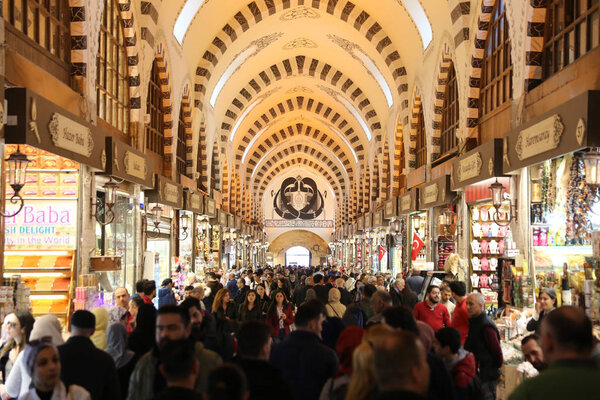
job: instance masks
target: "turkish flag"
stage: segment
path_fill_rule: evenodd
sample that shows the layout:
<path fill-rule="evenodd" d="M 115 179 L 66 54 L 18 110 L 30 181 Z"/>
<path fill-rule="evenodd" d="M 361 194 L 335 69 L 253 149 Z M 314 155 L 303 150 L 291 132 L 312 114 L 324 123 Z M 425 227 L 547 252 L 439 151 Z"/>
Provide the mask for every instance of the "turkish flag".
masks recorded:
<path fill-rule="evenodd" d="M 420 251 L 424 246 L 424 242 L 421 239 L 417 234 L 416 231 L 413 236 L 412 249 L 411 255 L 413 261 L 416 261 L 418 255 Z"/>
<path fill-rule="evenodd" d="M 378 246 L 378 261 L 380 261 L 385 257 L 386 251 L 382 246 Z"/>

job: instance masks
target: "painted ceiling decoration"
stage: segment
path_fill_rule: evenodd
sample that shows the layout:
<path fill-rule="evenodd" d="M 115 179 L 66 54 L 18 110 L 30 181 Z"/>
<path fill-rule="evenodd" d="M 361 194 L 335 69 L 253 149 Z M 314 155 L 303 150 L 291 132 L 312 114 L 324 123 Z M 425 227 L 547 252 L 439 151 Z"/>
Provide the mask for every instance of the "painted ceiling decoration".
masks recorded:
<path fill-rule="evenodd" d="M 293 177 L 286 178 L 282 183 L 280 188 L 274 196 L 273 205 L 274 209 L 279 216 L 285 219 L 290 220 L 296 219 L 309 220 L 317 218 L 322 212 L 325 204 L 324 199 L 324 195 L 318 190 L 316 182 L 312 178 L 299 176 L 295 178 Z M 324 193 L 326 198 L 327 193 L 326 190 Z"/>

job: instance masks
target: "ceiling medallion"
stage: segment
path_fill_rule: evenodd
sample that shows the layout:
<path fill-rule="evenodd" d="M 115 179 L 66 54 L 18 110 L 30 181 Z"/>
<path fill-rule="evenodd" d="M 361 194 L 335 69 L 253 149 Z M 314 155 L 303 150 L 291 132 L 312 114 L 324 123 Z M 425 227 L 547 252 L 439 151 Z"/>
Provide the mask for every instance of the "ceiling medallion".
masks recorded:
<path fill-rule="evenodd" d="M 300 48 L 317 48 L 318 46 L 315 42 L 307 38 L 301 37 L 299 37 L 289 42 L 283 46 L 284 51 L 285 50 L 292 50 Z"/>
<path fill-rule="evenodd" d="M 295 93 L 305 92 L 308 93 L 313 93 L 313 90 L 307 87 L 303 86 L 296 86 L 296 87 L 289 89 L 286 93 L 290 94 Z"/>
<path fill-rule="evenodd" d="M 308 18 L 315 19 L 320 18 L 320 15 L 313 9 L 309 7 L 303 6 L 295 8 L 284 13 L 280 18 L 280 20 L 285 21 L 290 21 L 303 18 Z"/>

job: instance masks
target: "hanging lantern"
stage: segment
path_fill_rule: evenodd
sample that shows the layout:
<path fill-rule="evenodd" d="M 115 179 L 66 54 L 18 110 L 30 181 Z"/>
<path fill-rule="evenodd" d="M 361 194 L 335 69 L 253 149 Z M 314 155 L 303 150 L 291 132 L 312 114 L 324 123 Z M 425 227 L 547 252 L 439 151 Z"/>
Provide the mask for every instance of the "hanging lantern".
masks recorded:
<path fill-rule="evenodd" d="M 583 160 L 585 168 L 585 173 L 586 183 L 593 189 L 598 189 L 600 186 L 600 153 L 595 150 L 590 150 L 583 156 Z"/>
<path fill-rule="evenodd" d="M 496 180 L 496 181 L 489 186 L 489 190 L 491 191 L 492 198 L 492 202 L 495 208 L 499 209 L 502 203 L 502 196 L 504 188 L 504 186 Z"/>
<path fill-rule="evenodd" d="M 16 212 L 7 214 L 5 213 L 0 214 L 2 216 L 10 218 L 18 214 L 22 209 L 24 205 L 24 200 L 20 195 L 20 191 L 26 183 L 26 171 L 30 161 L 24 153 L 20 152 L 20 148 L 17 146 L 17 150 L 9 156 L 6 160 L 9 169 L 8 173 L 9 179 L 9 183 L 14 192 L 10 200 L 14 205 L 20 200 L 20 206 Z"/>

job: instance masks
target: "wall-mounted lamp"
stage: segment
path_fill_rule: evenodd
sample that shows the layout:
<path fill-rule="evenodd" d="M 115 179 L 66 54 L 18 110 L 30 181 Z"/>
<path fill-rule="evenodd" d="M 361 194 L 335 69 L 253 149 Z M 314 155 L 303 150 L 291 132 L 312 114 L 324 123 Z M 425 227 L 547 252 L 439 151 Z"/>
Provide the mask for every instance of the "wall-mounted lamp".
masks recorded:
<path fill-rule="evenodd" d="M 157 203 L 151 210 L 150 209 L 151 213 L 152 222 L 154 226 L 152 230 L 152 235 L 149 231 L 147 234 L 150 238 L 157 238 L 160 234 L 160 230 L 159 225 L 160 227 L 161 218 L 163 210 Z M 146 214 L 146 225 L 148 216 Z"/>
<path fill-rule="evenodd" d="M 494 222 L 501 226 L 507 226 L 513 221 L 517 221 L 516 206 L 516 199 L 514 204 L 509 199 L 509 211 L 505 220 L 500 220 L 500 208 L 503 202 L 503 196 L 504 186 L 497 180 L 488 187 L 490 191 L 492 196 L 492 202 L 496 211 L 493 216 Z"/>
<path fill-rule="evenodd" d="M 12 204 L 20 203 L 18 210 L 12 213 L 5 213 L 7 212 L 0 213 L 1 216 L 9 218 L 13 217 L 19 213 L 23 209 L 24 201 L 20 193 L 20 191 L 26 183 L 26 170 L 30 161 L 24 153 L 20 152 L 20 148 L 17 146 L 17 150 L 13 153 L 5 160 L 8 164 L 9 183 L 14 192 L 10 200 Z"/>
<path fill-rule="evenodd" d="M 443 235 L 446 240 L 453 240 L 453 236 L 450 231 L 450 229 L 454 221 L 454 217 L 455 213 L 451 206 L 448 206 L 444 209 L 443 209 L 439 217 L 439 222 L 443 229 Z"/>
<path fill-rule="evenodd" d="M 189 220 L 189 216 L 187 214 L 181 213 L 179 220 L 180 224 L 181 233 L 177 235 L 179 240 L 186 240 L 188 237 Z"/>
<path fill-rule="evenodd" d="M 413 224 L 415 232 L 418 234 L 421 226 L 422 220 L 423 219 L 421 215 L 420 214 L 416 214 L 413 218 Z"/>
<path fill-rule="evenodd" d="M 113 208 L 116 203 L 116 191 L 118 188 L 119 183 L 114 180 L 112 176 L 110 176 L 108 181 L 103 186 L 105 194 L 104 205 L 105 209 L 104 214 L 104 221 L 101 221 L 98 214 L 98 202 L 94 202 L 94 191 L 92 190 L 90 197 L 90 213 L 93 209 L 94 211 L 91 216 L 95 218 L 98 223 L 105 226 L 113 222 L 115 218 L 115 214 Z"/>
<path fill-rule="evenodd" d="M 599 149 L 591 149 L 585 153 L 582 159 L 584 164 L 585 170 L 585 175 L 586 183 L 592 193 L 592 203 L 600 202 L 600 152 L 596 151 Z"/>

